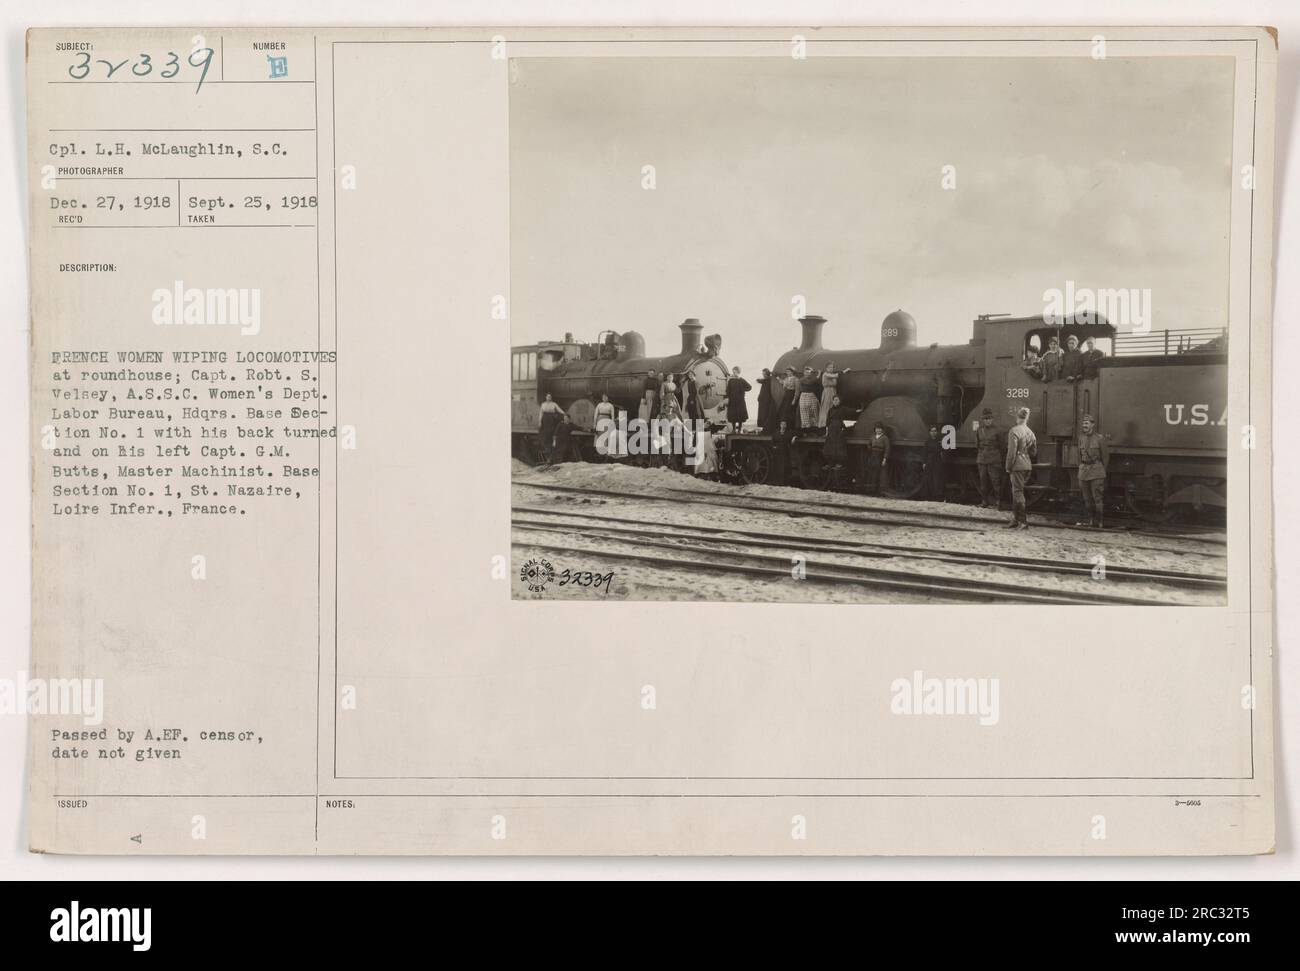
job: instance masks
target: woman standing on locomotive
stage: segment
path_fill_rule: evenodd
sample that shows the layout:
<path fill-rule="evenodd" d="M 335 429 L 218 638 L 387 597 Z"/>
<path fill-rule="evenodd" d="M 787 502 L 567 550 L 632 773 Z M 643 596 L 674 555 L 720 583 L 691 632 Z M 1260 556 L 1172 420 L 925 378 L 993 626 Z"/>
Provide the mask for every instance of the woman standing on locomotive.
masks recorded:
<path fill-rule="evenodd" d="M 727 380 L 726 391 L 727 408 L 726 412 L 727 420 L 734 432 L 740 433 L 744 422 L 748 420 L 748 414 L 745 396 L 751 389 L 751 384 L 741 377 L 740 366 L 735 366 L 732 371 L 732 377 Z"/>
<path fill-rule="evenodd" d="M 773 399 L 773 377 L 769 368 L 763 368 L 760 376 L 756 382 L 759 388 L 759 402 L 757 423 L 760 433 L 765 433 L 770 430 L 772 423 Z"/>
<path fill-rule="evenodd" d="M 803 370 L 803 376 L 799 381 L 799 387 L 798 410 L 801 430 L 823 427 L 818 422 L 820 414 L 820 398 L 822 391 L 822 384 L 817 374 L 811 366 L 805 366 Z"/>
<path fill-rule="evenodd" d="M 600 402 L 595 406 L 594 417 L 594 423 L 595 431 L 599 434 L 609 425 L 615 423 L 616 413 L 615 406 L 610 402 L 608 393 L 602 393 Z"/>
<path fill-rule="evenodd" d="M 662 401 L 660 415 L 663 419 L 680 421 L 682 417 L 681 405 L 677 393 L 677 387 L 671 374 L 667 374 L 661 387 L 661 395 Z"/>
<path fill-rule="evenodd" d="M 656 412 L 656 402 L 662 378 L 652 369 L 647 372 L 643 392 L 644 407 L 638 417 L 643 420 L 653 417 Z"/>
<path fill-rule="evenodd" d="M 547 464 L 550 464 L 555 444 L 555 432 L 565 413 L 558 404 L 554 401 L 551 393 L 545 393 L 545 399 L 539 409 L 539 436 L 542 455 Z"/>
<path fill-rule="evenodd" d="M 600 402 L 595 406 L 594 419 L 595 443 L 599 454 L 603 456 L 622 455 L 625 451 L 625 443 L 619 441 L 618 431 L 616 422 L 617 410 L 612 402 L 610 402 L 608 393 L 602 393 Z M 644 411 L 644 400 L 640 408 Z"/>
<path fill-rule="evenodd" d="M 791 431 L 797 430 L 798 424 L 798 412 L 799 382 L 792 367 L 787 367 L 781 382 L 783 390 L 774 423 L 778 425 L 783 421 L 787 423 Z"/>
<path fill-rule="evenodd" d="M 830 411 L 837 396 L 837 383 L 841 373 L 848 373 L 852 368 L 845 368 L 843 372 L 836 371 L 834 362 L 832 360 L 822 372 L 820 376 L 822 387 L 820 408 L 818 418 L 818 427 L 827 428 L 828 416 Z"/>
<path fill-rule="evenodd" d="M 700 398 L 698 384 L 693 374 L 689 371 L 684 374 L 683 384 L 684 388 L 685 410 L 687 418 L 691 420 L 700 420 L 704 418 L 704 410 Z"/>
<path fill-rule="evenodd" d="M 848 455 L 845 441 L 845 421 L 856 417 L 857 412 L 842 404 L 838 395 L 833 395 L 831 404 L 826 417 L 826 439 L 824 447 L 824 458 L 831 469 L 841 469 Z"/>

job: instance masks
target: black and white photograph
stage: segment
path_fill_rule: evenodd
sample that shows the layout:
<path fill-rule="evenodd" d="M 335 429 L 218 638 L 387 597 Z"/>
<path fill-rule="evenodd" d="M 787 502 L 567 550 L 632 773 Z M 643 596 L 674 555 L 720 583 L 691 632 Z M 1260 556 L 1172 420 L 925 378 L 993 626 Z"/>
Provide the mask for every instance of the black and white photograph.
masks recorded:
<path fill-rule="evenodd" d="M 1227 58 L 1110 56 L 1102 37 L 1073 57 L 920 59 L 811 56 L 797 36 L 787 57 L 529 59 L 510 66 L 512 520 L 517 597 L 785 602 L 1220 605 L 1226 603 L 1229 413 L 1229 216 L 1245 178 L 1232 167 L 1234 72 Z"/>

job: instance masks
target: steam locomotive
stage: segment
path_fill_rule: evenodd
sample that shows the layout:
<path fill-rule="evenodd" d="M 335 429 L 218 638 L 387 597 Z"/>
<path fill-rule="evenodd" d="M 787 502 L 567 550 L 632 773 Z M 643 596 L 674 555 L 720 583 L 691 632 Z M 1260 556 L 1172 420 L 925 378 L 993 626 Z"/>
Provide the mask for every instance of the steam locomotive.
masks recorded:
<path fill-rule="evenodd" d="M 1110 445 L 1107 500 L 1154 521 L 1226 507 L 1227 421 L 1227 333 L 1217 329 L 1185 329 L 1121 335 L 1100 313 L 1066 318 L 980 316 L 967 344 L 917 346 L 917 321 L 899 309 L 883 319 L 878 348 L 829 351 L 822 344 L 825 317 L 801 317 L 801 344 L 779 357 L 764 389 L 776 413 L 786 392 L 779 379 L 787 368 L 821 370 L 833 363 L 841 375 L 836 389 L 842 403 L 860 414 L 845 434 L 849 460 L 832 470 L 823 459 L 824 437 L 802 433 L 780 451 L 770 429 L 725 436 L 725 466 L 746 482 L 857 490 L 866 482 L 866 449 L 877 421 L 891 440 L 891 457 L 881 491 L 897 498 L 915 498 L 924 490 L 923 449 L 932 425 L 948 432 L 947 483 L 965 498 L 978 494 L 975 434 L 982 411 L 991 409 L 1003 431 L 1014 424 L 1016 410 L 1026 405 L 1040 447 L 1026 494 L 1028 504 L 1077 496 L 1078 432 L 1082 415 L 1093 414 Z M 710 420 L 724 425 L 726 366 L 719 357 L 721 341 L 715 334 L 701 347 L 702 324 L 692 319 L 682 324 L 682 347 L 677 355 L 648 359 L 640 334 L 605 334 L 595 345 L 567 340 L 513 348 L 513 437 L 516 456 L 535 461 L 539 403 L 549 394 L 573 419 L 583 459 L 598 459 L 592 433 L 595 401 L 605 392 L 616 406 L 636 415 L 647 370 L 693 374 Z M 1029 348 L 1045 349 L 1053 336 L 1064 346 L 1070 336 L 1093 339 L 1110 352 L 1080 380 L 1042 382 L 1021 367 Z"/>
<path fill-rule="evenodd" d="M 584 459 L 593 460 L 598 456 L 594 439 L 595 405 L 605 393 L 616 407 L 636 418 L 648 372 L 693 376 L 706 420 L 721 426 L 725 419 L 725 387 L 729 371 L 720 357 L 721 336 L 703 337 L 703 325 L 693 317 L 680 324 L 681 348 L 677 354 L 661 357 L 646 357 L 644 337 L 636 332 L 602 331 L 595 343 L 578 342 L 568 333 L 564 340 L 512 348 L 512 442 L 514 455 L 527 461 L 535 460 L 539 409 L 547 394 L 567 412 L 579 431 L 574 435 Z"/>

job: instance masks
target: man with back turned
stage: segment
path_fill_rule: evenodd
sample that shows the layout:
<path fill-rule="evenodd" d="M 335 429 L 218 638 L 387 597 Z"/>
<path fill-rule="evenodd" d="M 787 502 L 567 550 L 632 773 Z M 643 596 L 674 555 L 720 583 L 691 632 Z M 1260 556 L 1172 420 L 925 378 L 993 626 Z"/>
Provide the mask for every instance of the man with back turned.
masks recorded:
<path fill-rule="evenodd" d="M 1028 528 L 1025 487 L 1032 472 L 1033 460 L 1037 453 L 1036 437 L 1028 425 L 1030 409 L 1022 406 L 1017 413 L 1017 423 L 1007 433 L 1006 470 L 1011 480 L 1013 515 L 1009 527 L 1023 530 Z"/>

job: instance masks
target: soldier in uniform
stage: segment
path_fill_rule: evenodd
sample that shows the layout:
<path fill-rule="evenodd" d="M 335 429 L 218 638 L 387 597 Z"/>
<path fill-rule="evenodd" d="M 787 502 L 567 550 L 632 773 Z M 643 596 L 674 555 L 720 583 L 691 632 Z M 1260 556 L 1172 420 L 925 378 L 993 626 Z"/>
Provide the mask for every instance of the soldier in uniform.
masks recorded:
<path fill-rule="evenodd" d="M 1022 407 L 1017 411 L 1017 423 L 1007 434 L 1006 468 L 1011 480 L 1013 507 L 1013 518 L 1009 524 L 1009 528 L 1028 529 L 1025 486 L 1032 472 L 1032 464 L 1037 452 L 1036 437 L 1027 424 L 1030 413 L 1030 408 Z"/>
<path fill-rule="evenodd" d="M 1108 445 L 1104 437 L 1096 431 L 1093 416 L 1085 415 L 1081 422 L 1081 434 L 1079 440 L 1079 481 L 1085 508 L 1090 517 L 1090 525 L 1096 528 L 1103 528 L 1105 479 L 1109 458 Z"/>
<path fill-rule="evenodd" d="M 929 436 L 924 446 L 924 461 L 923 468 L 927 489 L 927 498 L 936 501 L 945 501 L 946 472 L 945 468 L 946 456 L 943 446 L 939 428 L 933 425 L 929 430 Z"/>
<path fill-rule="evenodd" d="M 987 408 L 983 410 L 979 427 L 976 432 L 977 460 L 981 507 L 999 509 L 1002 486 L 1002 472 L 1004 457 L 1001 434 L 997 428 L 993 411 Z"/>

